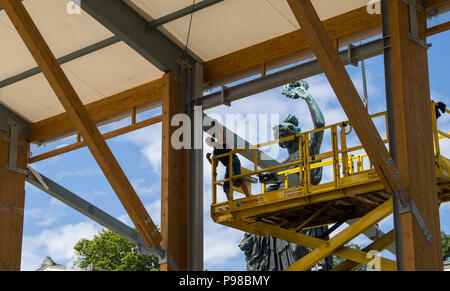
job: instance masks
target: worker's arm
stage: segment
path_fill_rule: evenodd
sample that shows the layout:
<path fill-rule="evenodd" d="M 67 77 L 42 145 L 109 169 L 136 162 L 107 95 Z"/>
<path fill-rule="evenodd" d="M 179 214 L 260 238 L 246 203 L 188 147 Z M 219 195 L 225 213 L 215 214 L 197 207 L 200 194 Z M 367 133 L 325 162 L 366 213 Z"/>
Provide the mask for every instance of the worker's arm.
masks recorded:
<path fill-rule="evenodd" d="M 212 154 L 211 153 L 207 153 L 206 156 L 207 159 L 212 166 L 212 161 L 211 156 Z"/>

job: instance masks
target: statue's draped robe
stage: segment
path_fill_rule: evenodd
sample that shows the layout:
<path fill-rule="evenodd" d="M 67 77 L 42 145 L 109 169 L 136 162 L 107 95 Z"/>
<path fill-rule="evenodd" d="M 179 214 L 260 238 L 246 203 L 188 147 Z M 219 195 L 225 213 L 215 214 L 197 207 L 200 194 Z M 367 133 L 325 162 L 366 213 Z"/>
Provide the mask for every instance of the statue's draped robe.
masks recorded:
<path fill-rule="evenodd" d="M 300 259 L 310 252 L 310 249 L 279 239 L 272 237 L 261 237 L 251 234 L 245 234 L 239 246 L 245 254 L 247 263 L 247 270 L 252 271 L 279 271 L 284 270 Z M 309 146 L 310 148 L 310 155 L 314 155 L 319 154 L 324 132 L 311 133 Z M 319 262 L 310 270 L 324 271 L 328 271 L 332 269 L 333 265 L 331 256 Z M 320 237 L 328 230 L 328 226 L 314 228 L 300 231 L 300 233 L 311 236 Z M 322 178 L 323 168 L 311 169 L 311 185 L 318 185 Z M 299 152 L 297 150 L 281 163 L 283 164 L 299 160 Z M 275 191 L 284 187 L 284 183 L 279 183 L 268 187 L 268 191 Z"/>

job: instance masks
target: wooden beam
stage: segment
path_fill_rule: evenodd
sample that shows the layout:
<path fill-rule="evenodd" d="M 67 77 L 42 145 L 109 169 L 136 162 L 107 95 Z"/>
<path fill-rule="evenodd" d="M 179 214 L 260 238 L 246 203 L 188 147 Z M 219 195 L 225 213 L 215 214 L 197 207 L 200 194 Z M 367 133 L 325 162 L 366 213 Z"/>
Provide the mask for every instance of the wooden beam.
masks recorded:
<path fill-rule="evenodd" d="M 430 9 L 444 5 L 450 3 L 450 1 L 448 0 L 425 0 L 425 7 L 427 10 Z"/>
<path fill-rule="evenodd" d="M 17 30 L 19 34 L 44 74 L 68 115 L 84 139 L 90 150 L 131 219 L 147 244 L 149 246 L 154 246 L 160 243 L 161 236 L 135 191 L 96 126 L 92 119 L 55 58 L 21 1 L 11 0 L 0 0 L 1 4 Z"/>
<path fill-rule="evenodd" d="M 101 136 L 106 140 L 126 134 L 149 126 L 158 123 L 162 122 L 162 116 L 158 116 L 139 122 L 135 123 L 104 134 Z M 56 156 L 70 152 L 87 146 L 85 142 L 78 139 L 76 143 L 66 146 L 35 156 L 30 157 L 27 164 L 31 164 L 45 160 Z"/>
<path fill-rule="evenodd" d="M 398 172 L 373 122 L 370 118 L 353 83 L 331 41 L 310 0 L 287 0 L 295 16 L 311 46 L 328 79 L 346 114 L 347 115 L 379 176 L 387 192 L 390 193 L 399 191 L 403 189 L 404 185 Z"/>
<path fill-rule="evenodd" d="M 176 128 L 170 125 L 173 116 L 179 113 L 181 107 L 180 92 L 180 85 L 173 80 L 177 74 L 172 72 L 164 75 L 163 80 L 164 85 L 163 96 L 162 146 L 161 197 L 161 230 L 164 238 L 162 242 L 162 247 L 169 251 L 181 271 L 186 271 L 188 267 L 188 181 L 189 174 L 188 171 L 188 154 L 187 150 L 175 150 L 171 143 L 171 137 Z M 164 271 L 169 271 L 172 269 L 166 263 L 159 268 Z"/>
<path fill-rule="evenodd" d="M 299 53 L 309 50 L 311 48 L 302 30 L 297 30 L 292 32 L 226 55 L 206 62 L 204 65 L 204 77 L 206 83 L 214 81 L 255 68 L 257 72 L 262 63 L 268 63 Z M 334 40 L 339 39 L 377 27 L 381 26 L 381 16 L 377 14 L 368 15 L 366 6 L 362 7 L 324 21 L 325 30 L 330 38 Z"/>
<path fill-rule="evenodd" d="M 161 104 L 162 80 L 159 79 L 122 92 L 101 100 L 88 104 L 85 106 L 92 120 L 98 124 L 125 114 L 128 115 L 131 111 L 133 107 L 137 108 L 151 104 L 157 106 Z M 74 134 L 76 129 L 74 124 L 67 113 L 63 113 L 35 123 L 30 126 L 30 135 L 29 139 L 31 143 L 35 142 L 39 142 L 70 134 Z"/>
<path fill-rule="evenodd" d="M 436 169 L 434 155 L 431 112 L 430 107 L 430 91 L 427 49 L 408 39 L 410 21 L 409 8 L 403 1 L 389 0 L 389 14 L 391 41 L 394 107 L 397 156 L 399 169 L 406 184 L 405 194 L 412 198 L 433 237 L 433 242 L 428 244 L 412 213 L 401 214 L 401 222 L 405 270 L 443 270 L 440 237 L 439 209 L 436 180 Z M 418 13 L 419 37 L 425 41 L 426 19 L 426 13 Z"/>
<path fill-rule="evenodd" d="M 426 36 L 428 37 L 450 30 L 450 21 L 447 21 L 447 22 L 428 28 L 427 28 L 426 32 Z"/>
<path fill-rule="evenodd" d="M 4 169 L 9 159 L 9 142 L 6 142 L 2 139 L 10 135 L 0 131 L 0 271 L 19 271 L 21 264 L 22 242 L 25 195 L 25 175 Z M 18 146 L 17 168 L 25 169 L 27 164 L 28 144 L 26 140 L 20 139 L 24 146 Z"/>

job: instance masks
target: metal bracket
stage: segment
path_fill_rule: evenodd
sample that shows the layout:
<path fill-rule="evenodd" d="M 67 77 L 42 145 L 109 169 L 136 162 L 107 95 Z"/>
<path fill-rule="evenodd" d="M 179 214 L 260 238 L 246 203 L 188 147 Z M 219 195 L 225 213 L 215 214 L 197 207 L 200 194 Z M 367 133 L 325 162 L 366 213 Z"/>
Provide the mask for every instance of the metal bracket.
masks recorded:
<path fill-rule="evenodd" d="M 417 16 L 417 12 L 422 12 L 423 8 L 417 4 L 416 0 L 403 0 L 403 3 L 409 6 L 410 26 L 410 32 L 408 35 L 408 39 L 427 49 L 432 46 L 430 45 L 432 44 L 427 44 L 425 40 L 420 39 L 418 29 Z M 423 0 L 421 2 L 423 5 Z"/>
<path fill-rule="evenodd" d="M 8 164 L 4 166 L 6 170 L 13 171 L 19 173 L 19 174 L 28 175 L 28 170 L 19 168 L 17 167 L 18 151 L 18 147 L 20 146 L 24 147 L 25 145 L 24 143 L 19 142 L 19 134 L 21 127 L 19 123 L 14 121 L 14 120 L 9 119 L 7 122 L 10 128 L 10 138 L 6 138 L 2 139 L 6 142 L 9 142 L 10 146 L 9 147 L 9 157 Z"/>
<path fill-rule="evenodd" d="M 39 172 L 38 172 L 29 166 L 27 166 L 28 171 L 28 175 L 30 172 L 44 188 L 45 189 L 48 191 L 49 190 L 49 186 L 45 183 L 42 177 Z"/>
<path fill-rule="evenodd" d="M 425 237 L 429 244 L 431 244 L 433 240 L 433 237 L 430 232 L 427 226 L 420 213 L 411 197 L 405 196 L 402 192 L 398 192 L 399 204 L 399 213 L 401 214 L 408 213 L 412 213 L 415 218 Z"/>
<path fill-rule="evenodd" d="M 354 66 L 354 67 L 358 67 L 358 62 L 354 60 L 353 61 L 353 56 L 352 51 L 355 46 L 351 44 L 348 45 L 347 53 L 348 63 Z"/>
<path fill-rule="evenodd" d="M 231 106 L 231 102 L 227 100 L 227 95 L 226 97 L 227 93 L 226 90 L 229 89 L 225 86 L 222 86 L 221 89 L 222 104 L 223 104 L 229 107 Z"/>
<path fill-rule="evenodd" d="M 390 35 L 386 36 L 383 36 L 383 49 L 386 49 L 391 47 L 391 39 Z"/>
<path fill-rule="evenodd" d="M 9 137 L 3 136 L 2 140 L 6 143 L 9 143 L 11 139 Z M 18 144 L 18 146 L 23 147 L 25 147 L 25 143 L 21 141 L 19 141 Z"/>
<path fill-rule="evenodd" d="M 163 264 L 169 264 L 173 271 L 178 271 L 180 270 L 178 266 L 168 250 L 166 250 L 162 249 L 161 245 L 159 244 L 151 248 L 158 254 L 158 262 L 160 265 Z"/>

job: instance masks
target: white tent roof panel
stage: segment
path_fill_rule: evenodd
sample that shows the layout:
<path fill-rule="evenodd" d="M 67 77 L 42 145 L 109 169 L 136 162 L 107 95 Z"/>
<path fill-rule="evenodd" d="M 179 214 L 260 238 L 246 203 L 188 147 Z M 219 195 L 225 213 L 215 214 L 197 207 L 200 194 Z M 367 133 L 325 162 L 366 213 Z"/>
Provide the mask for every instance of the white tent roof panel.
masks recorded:
<path fill-rule="evenodd" d="M 121 42 L 104 49 L 62 65 L 64 71 L 84 104 L 88 104 L 137 86 L 152 80 L 160 78 L 163 74 L 125 44 Z M 31 122 L 36 122 L 64 112 L 63 108 L 43 75 L 39 74 L 16 83 L 1 89 L 0 90 L 0 102 L 4 104 Z"/>
<path fill-rule="evenodd" d="M 120 42 L 62 65 L 62 68 L 85 105 L 156 79 L 161 78 L 162 73 L 156 68 L 123 42 Z M 113 36 L 111 32 L 93 19 L 86 12 L 78 15 L 69 15 L 66 11 L 66 1 L 44 0 L 25 0 L 24 4 L 54 54 L 58 58 Z M 65 111 L 43 75 L 39 74 L 0 89 L 0 102 L 23 117 L 31 122 L 37 122 Z M 0 35 L 3 40 L 0 44 L 0 81 L 37 66 L 34 60 L 4 11 L 0 11 Z"/>
<path fill-rule="evenodd" d="M 205 61 L 213 59 L 293 31 L 300 28 L 286 0 L 226 0 L 195 13 L 193 17 L 189 43 L 189 48 L 197 55 Z M 129 0 L 152 18 L 156 19 L 175 11 L 192 5 L 192 0 L 174 0 L 170 1 L 152 0 Z M 329 0 L 312 0 L 322 20 L 330 18 L 367 5 L 368 0 L 347 0 L 343 1 Z M 186 16 L 163 26 L 166 30 L 180 42 L 185 44 L 187 39 L 190 20 L 190 16 Z"/>
<path fill-rule="evenodd" d="M 299 28 L 286 0 L 226 0 L 195 13 L 193 17 L 189 47 L 197 56 L 207 61 L 264 41 L 293 31 Z M 161 72 L 124 43 L 120 42 L 62 65 L 69 79 L 85 104 L 90 103 L 161 77 Z M 58 58 L 111 37 L 112 33 L 86 13 L 71 15 L 66 12 L 67 1 L 45 0 L 25 0 L 24 4 L 56 57 Z M 65 112 L 44 77 L 40 74 L 0 89 L 0 102 L 32 122 L 36 122 L 63 112 Z M 35 67 L 36 64 L 4 11 L 0 11 L 0 81 Z M 151 19 L 156 19 L 191 5 L 193 0 L 126 0 Z M 341 14 L 366 5 L 368 0 L 312 0 L 322 20 Z M 187 39 L 190 16 L 186 16 L 162 26 L 162 31 L 181 44 L 185 44 Z"/>
<path fill-rule="evenodd" d="M 82 13 L 79 15 L 69 15 L 66 9 L 67 1 L 43 0 L 24 0 L 24 4 L 53 53 L 58 58 L 113 36 L 111 32 L 98 23 L 86 13 Z M 13 25 L 4 11 L 0 11 L 0 34 L 2 41 L 0 47 L 0 62 L 1 66 L 0 75 L 1 80 L 37 66 L 35 62 Z"/>

